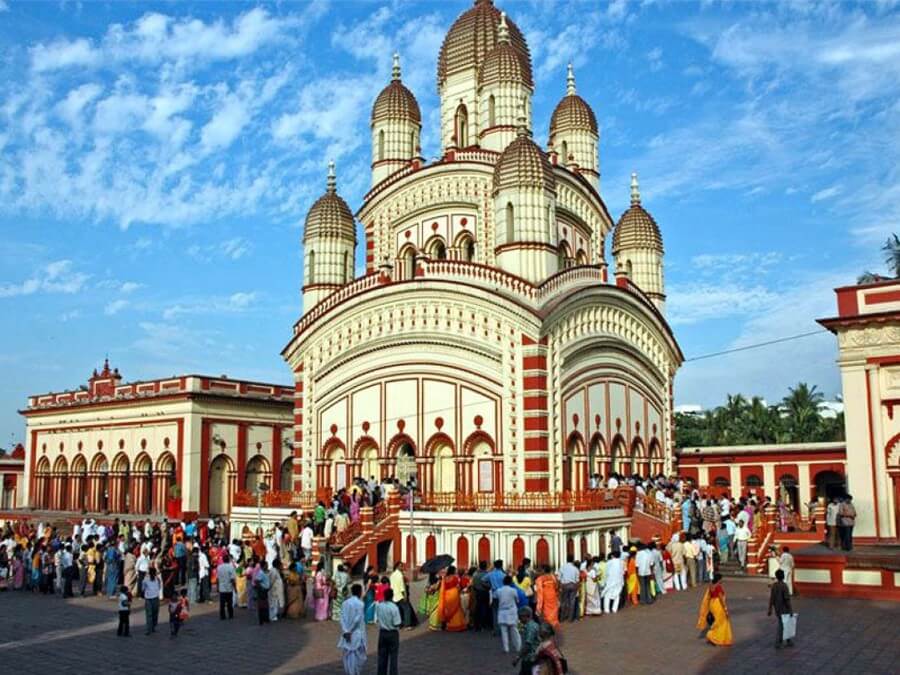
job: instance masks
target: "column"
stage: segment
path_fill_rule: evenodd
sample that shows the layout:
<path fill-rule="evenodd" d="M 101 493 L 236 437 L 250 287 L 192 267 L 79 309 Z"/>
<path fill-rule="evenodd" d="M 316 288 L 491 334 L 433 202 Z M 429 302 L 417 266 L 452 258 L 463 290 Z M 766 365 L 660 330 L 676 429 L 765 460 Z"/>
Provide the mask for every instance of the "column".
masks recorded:
<path fill-rule="evenodd" d="M 774 468 L 774 464 L 770 463 L 765 463 L 763 466 L 763 488 L 765 495 L 772 497 L 773 501 L 775 500 L 776 488 Z"/>
<path fill-rule="evenodd" d="M 811 498 L 810 479 L 810 468 L 808 463 L 798 463 L 798 493 L 801 504 L 797 504 L 797 511 L 799 515 L 807 506 Z M 810 512 L 808 515 L 811 516 Z"/>
<path fill-rule="evenodd" d="M 741 489 L 740 470 L 740 466 L 736 464 L 732 464 L 729 468 L 730 494 L 733 498 L 734 495 L 740 495 Z"/>
<path fill-rule="evenodd" d="M 523 333 L 522 337 L 523 402 L 524 411 L 523 418 L 525 462 L 524 471 L 525 491 L 545 492 L 550 490 L 549 421 L 547 391 L 547 337 L 543 337 L 537 342 Z"/>

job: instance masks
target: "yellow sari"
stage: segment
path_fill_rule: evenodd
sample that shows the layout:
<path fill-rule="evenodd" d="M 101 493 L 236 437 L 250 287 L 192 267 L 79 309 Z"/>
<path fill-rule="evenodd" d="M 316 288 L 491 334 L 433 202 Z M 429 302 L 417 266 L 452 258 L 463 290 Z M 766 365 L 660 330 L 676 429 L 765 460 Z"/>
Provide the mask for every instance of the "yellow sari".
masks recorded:
<path fill-rule="evenodd" d="M 435 611 L 438 625 L 443 624 L 445 630 L 451 632 L 458 632 L 467 630 L 467 623 L 460 599 L 460 578 L 454 574 L 446 577 L 442 580 L 438 594 L 438 601 Z"/>
<path fill-rule="evenodd" d="M 635 606 L 639 604 L 639 586 L 635 555 L 630 555 L 627 566 L 627 576 L 626 578 L 627 594 L 631 602 Z"/>
<path fill-rule="evenodd" d="M 733 644 L 733 635 L 727 608 L 724 589 L 720 583 L 706 589 L 700 608 L 697 624 L 697 630 L 704 630 L 707 626 L 707 616 L 711 613 L 713 617 L 713 623 L 706 635 L 707 640 L 717 646 L 729 646 Z"/>

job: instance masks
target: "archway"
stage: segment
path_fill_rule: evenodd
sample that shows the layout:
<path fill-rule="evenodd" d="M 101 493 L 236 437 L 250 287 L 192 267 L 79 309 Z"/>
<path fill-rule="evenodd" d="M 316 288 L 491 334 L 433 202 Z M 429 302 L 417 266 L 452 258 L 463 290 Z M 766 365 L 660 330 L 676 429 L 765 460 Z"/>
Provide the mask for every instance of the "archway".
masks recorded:
<path fill-rule="evenodd" d="M 148 514 L 152 513 L 152 464 L 148 455 L 144 452 L 136 460 L 134 464 L 134 469 L 132 473 L 132 512 L 137 513 Z"/>
<path fill-rule="evenodd" d="M 261 455 L 256 455 L 247 462 L 245 474 L 245 490 L 254 494 L 258 492 L 260 483 L 267 483 L 269 471 L 269 464 L 265 457 Z"/>
<path fill-rule="evenodd" d="M 598 433 L 593 436 L 589 449 L 588 464 L 588 471 L 592 474 L 604 474 L 602 463 L 605 455 L 605 444 L 602 435 Z"/>
<path fill-rule="evenodd" d="M 492 562 L 491 557 L 491 544 L 489 539 L 484 534 L 479 538 L 477 547 L 478 553 L 478 562 L 486 561 L 490 564 Z"/>
<path fill-rule="evenodd" d="M 70 509 L 83 512 L 87 510 L 87 464 L 84 456 L 79 454 L 72 460 L 70 475 L 71 490 L 70 505 Z"/>
<path fill-rule="evenodd" d="M 130 463 L 126 454 L 123 452 L 114 457 L 112 469 L 113 475 L 110 503 L 111 502 L 110 510 L 117 513 L 125 513 L 130 511 L 132 497 L 130 487 Z"/>
<path fill-rule="evenodd" d="M 229 513 L 230 509 L 231 496 L 229 487 L 230 477 L 234 471 L 234 466 L 230 458 L 225 454 L 219 454 L 211 461 L 209 469 L 209 504 L 208 509 L 210 515 L 223 515 Z"/>
<path fill-rule="evenodd" d="M 637 437 L 632 442 L 631 452 L 630 473 L 636 473 L 644 476 L 649 473 L 649 465 L 644 461 L 646 457 L 645 448 L 643 441 Z"/>
<path fill-rule="evenodd" d="M 426 250 L 428 257 L 434 260 L 445 260 L 447 257 L 447 249 L 446 244 L 441 236 L 433 236 L 426 246 Z"/>
<path fill-rule="evenodd" d="M 494 467 L 493 454 L 492 449 L 487 442 L 481 441 L 476 444 L 472 452 L 477 470 L 478 492 L 485 493 L 495 492 Z"/>
<path fill-rule="evenodd" d="M 94 459 L 91 467 L 94 480 L 94 485 L 93 492 L 95 509 L 106 513 L 109 509 L 109 466 L 108 462 L 103 454 L 98 454 Z"/>
<path fill-rule="evenodd" d="M 346 459 L 347 459 L 344 448 L 336 444 L 332 448 L 328 456 L 329 464 L 329 481 L 332 488 L 336 491 L 347 486 L 348 480 L 348 471 Z"/>
<path fill-rule="evenodd" d="M 457 540 L 456 562 L 459 569 L 465 569 L 469 567 L 469 544 L 468 540 L 464 535 L 460 535 Z"/>
<path fill-rule="evenodd" d="M 426 539 L 425 546 L 425 557 L 426 561 L 430 560 L 436 556 L 436 538 L 433 534 L 429 534 Z"/>
<path fill-rule="evenodd" d="M 844 475 L 838 472 L 831 470 L 819 471 L 815 476 L 815 497 L 818 499 L 824 499 L 827 501 L 834 497 L 840 497 L 846 493 L 846 484 Z"/>
<path fill-rule="evenodd" d="M 582 456 L 584 452 L 583 441 L 579 433 L 573 432 L 569 437 L 566 448 L 566 452 L 563 463 L 563 491 L 568 491 L 579 490 L 583 488 L 579 475 L 580 471 L 580 466 L 578 458 Z"/>
<path fill-rule="evenodd" d="M 68 480 L 68 465 L 65 457 L 59 456 L 54 464 L 51 478 L 52 484 L 50 503 L 52 509 L 65 510 L 67 507 L 67 497 L 66 492 Z"/>
<path fill-rule="evenodd" d="M 790 510 L 799 512 L 799 493 L 797 480 L 795 476 L 789 473 L 785 473 L 780 476 L 778 483 L 779 493 L 776 500 L 781 499 Z"/>
<path fill-rule="evenodd" d="M 512 546 L 512 562 L 514 567 L 518 567 L 521 564 L 525 557 L 525 542 L 521 537 L 517 536 L 513 541 Z"/>
<path fill-rule="evenodd" d="M 165 452 L 157 461 L 155 475 L 155 483 L 154 487 L 155 495 L 154 501 L 156 505 L 154 511 L 165 512 L 172 488 L 176 483 L 176 465 L 175 460 L 171 453 Z"/>
<path fill-rule="evenodd" d="M 462 260 L 469 262 L 474 260 L 475 244 L 473 236 L 468 232 L 462 232 L 457 238 L 455 242 L 455 247 L 458 253 L 457 257 Z"/>
<path fill-rule="evenodd" d="M 465 105 L 462 104 L 458 106 L 455 117 L 455 134 L 457 142 L 456 144 L 458 148 L 464 148 L 468 147 L 468 118 L 467 109 Z"/>
<path fill-rule="evenodd" d="M 415 278 L 415 272 L 417 253 L 415 246 L 408 244 L 401 248 L 398 254 L 398 258 L 397 262 L 400 274 L 398 279 L 406 280 Z"/>
<path fill-rule="evenodd" d="M 456 470 L 452 449 L 448 446 L 442 445 L 434 451 L 434 475 L 433 488 L 434 492 L 443 493 L 453 493 L 456 489 L 456 478 L 455 474 Z"/>
<path fill-rule="evenodd" d="M 612 470 L 615 472 L 623 475 L 628 473 L 628 466 L 630 462 L 625 442 L 621 436 L 617 436 L 614 440 L 612 446 L 611 454 Z"/>
<path fill-rule="evenodd" d="M 536 543 L 535 558 L 535 564 L 539 566 L 550 565 L 550 557 L 549 544 L 545 538 L 541 536 Z"/>
<path fill-rule="evenodd" d="M 50 468 L 49 461 L 46 457 L 42 457 L 38 462 L 35 475 L 35 494 L 33 502 L 37 508 L 46 509 L 50 507 Z"/>
<path fill-rule="evenodd" d="M 279 482 L 278 486 L 281 491 L 287 492 L 292 491 L 293 485 L 293 461 L 291 456 L 282 461 L 279 473 Z"/>

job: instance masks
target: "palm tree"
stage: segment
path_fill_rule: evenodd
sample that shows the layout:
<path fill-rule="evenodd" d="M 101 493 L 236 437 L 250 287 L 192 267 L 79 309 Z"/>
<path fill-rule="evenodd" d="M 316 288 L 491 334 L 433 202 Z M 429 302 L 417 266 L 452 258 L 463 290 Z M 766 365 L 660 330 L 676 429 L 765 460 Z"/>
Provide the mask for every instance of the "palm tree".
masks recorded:
<path fill-rule="evenodd" d="M 894 232 L 886 241 L 882 248 L 885 255 L 885 262 L 888 268 L 892 272 L 894 278 L 900 277 L 900 237 Z"/>
<path fill-rule="evenodd" d="M 781 408 L 789 435 L 789 440 L 793 442 L 806 442 L 815 438 L 820 427 L 821 421 L 820 407 L 824 399 L 822 393 L 817 391 L 816 386 L 809 387 L 806 383 L 801 382 L 795 387 L 789 388 L 789 394 L 782 400 Z"/>

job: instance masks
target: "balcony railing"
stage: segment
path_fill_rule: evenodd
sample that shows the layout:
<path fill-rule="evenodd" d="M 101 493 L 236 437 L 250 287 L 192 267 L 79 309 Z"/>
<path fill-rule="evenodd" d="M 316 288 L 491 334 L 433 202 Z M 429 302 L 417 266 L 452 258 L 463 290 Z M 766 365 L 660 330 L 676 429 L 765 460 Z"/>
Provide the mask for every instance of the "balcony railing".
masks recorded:
<path fill-rule="evenodd" d="M 322 497 L 319 492 L 268 491 L 262 494 L 261 503 L 262 507 L 288 507 L 309 510 L 313 509 L 317 503 Z M 234 494 L 232 502 L 233 506 L 246 507 L 257 507 L 257 494 L 250 491 L 239 491 Z"/>
<path fill-rule="evenodd" d="M 442 512 L 460 511 L 473 512 L 564 512 L 623 509 L 627 515 L 631 515 L 634 505 L 635 494 L 633 488 L 624 487 L 613 490 L 589 490 L 581 492 L 539 493 L 430 493 L 423 495 L 416 505 L 418 509 Z"/>

